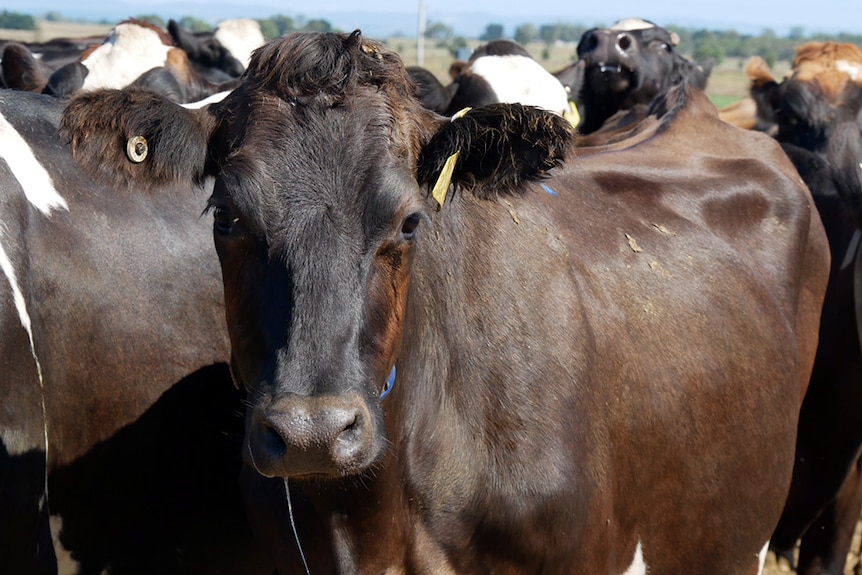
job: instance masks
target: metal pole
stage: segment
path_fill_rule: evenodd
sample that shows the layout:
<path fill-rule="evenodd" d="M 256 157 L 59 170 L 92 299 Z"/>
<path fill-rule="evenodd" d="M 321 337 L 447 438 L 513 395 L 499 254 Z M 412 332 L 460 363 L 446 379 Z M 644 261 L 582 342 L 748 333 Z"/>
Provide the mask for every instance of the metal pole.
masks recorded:
<path fill-rule="evenodd" d="M 425 4 L 424 0 L 419 0 L 418 15 L 417 51 L 417 65 L 424 66 L 424 38 L 426 30 L 426 23 Z"/>

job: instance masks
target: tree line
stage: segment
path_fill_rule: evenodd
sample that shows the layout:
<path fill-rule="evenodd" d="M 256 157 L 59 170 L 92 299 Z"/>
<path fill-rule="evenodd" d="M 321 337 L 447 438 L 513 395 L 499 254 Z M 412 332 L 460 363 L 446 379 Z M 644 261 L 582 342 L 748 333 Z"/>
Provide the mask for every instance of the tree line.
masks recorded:
<path fill-rule="evenodd" d="M 720 64 L 726 57 L 745 58 L 757 55 L 763 58 L 771 66 L 778 60 L 792 60 L 795 55 L 795 47 L 809 41 L 830 41 L 852 43 L 862 47 L 862 35 L 845 33 L 833 34 L 816 34 L 806 35 L 802 27 L 793 28 L 785 37 L 766 27 L 759 35 L 745 34 L 730 30 L 693 29 L 670 25 L 667 29 L 677 34 L 680 40 L 677 50 L 690 55 L 694 61 L 704 61 L 711 58 Z M 561 42 L 577 44 L 584 32 L 596 26 L 558 22 L 553 24 L 538 25 L 526 23 L 516 27 L 512 36 L 507 36 L 503 24 L 490 23 L 478 40 L 485 41 L 509 38 L 523 45 L 536 42 L 542 42 L 548 45 Z M 438 41 L 440 46 L 450 47 L 453 51 L 464 44 L 464 39 L 456 36 L 452 28 L 442 23 L 435 22 L 426 27 L 426 37 Z"/>
<path fill-rule="evenodd" d="M 671 25 L 666 27 L 677 34 L 680 40 L 677 50 L 692 57 L 696 61 L 704 61 L 711 58 L 720 64 L 726 57 L 745 58 L 757 55 L 763 58 L 771 67 L 778 60 L 793 60 L 795 47 L 805 42 L 829 40 L 856 44 L 862 47 L 862 35 L 843 33 L 831 35 L 818 34 L 806 35 L 802 27 L 792 29 L 785 37 L 767 28 L 757 35 L 744 34 L 731 30 L 690 29 Z M 541 24 L 525 23 L 517 26 L 510 38 L 524 45 L 540 41 L 549 45 L 557 43 L 577 43 L 585 31 L 593 27 L 580 24 L 558 22 L 551 24 Z M 275 38 L 297 31 L 312 31 L 327 32 L 336 31 L 328 20 L 295 18 L 279 14 L 258 20 L 265 38 Z M 448 48 L 452 55 L 467 45 L 467 39 L 456 34 L 453 28 L 441 22 L 429 22 L 426 28 L 425 37 L 437 42 L 438 46 Z M 0 14 L 0 28 L 7 29 L 33 30 L 37 29 L 37 22 L 32 16 L 3 10 Z M 211 31 L 214 27 L 205 20 L 187 15 L 179 20 L 182 26 L 195 32 Z M 508 37 L 503 24 L 489 23 L 478 39 L 482 41 L 491 41 Z M 164 28 L 167 24 L 159 15 L 146 14 L 137 17 Z M 56 12 L 48 12 L 44 19 L 51 21 L 63 21 L 62 16 Z"/>

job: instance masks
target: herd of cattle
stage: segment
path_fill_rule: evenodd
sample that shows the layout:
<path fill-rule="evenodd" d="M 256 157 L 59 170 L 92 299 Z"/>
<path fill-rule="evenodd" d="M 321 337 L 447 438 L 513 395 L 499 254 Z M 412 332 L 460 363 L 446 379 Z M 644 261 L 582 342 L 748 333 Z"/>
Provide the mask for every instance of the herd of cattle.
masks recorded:
<path fill-rule="evenodd" d="M 862 49 L 829 42 L 800 45 L 791 72 L 780 82 L 756 59 L 748 67 L 752 90 L 744 103 L 718 112 L 703 93 L 711 69 L 678 55 L 673 33 L 640 19 L 584 33 L 574 65 L 551 75 L 513 41 L 493 41 L 452 67 L 448 86 L 361 34 L 296 33 L 267 43 L 251 20 L 226 22 L 214 33 L 192 34 L 171 21 L 167 31 L 130 19 L 104 37 L 2 46 L 0 106 L 0 572 L 13 574 L 576 573 L 635 575 L 691 572 L 746 575 L 763 572 L 767 549 L 794 557 L 798 573 L 841 575 L 862 500 Z"/>

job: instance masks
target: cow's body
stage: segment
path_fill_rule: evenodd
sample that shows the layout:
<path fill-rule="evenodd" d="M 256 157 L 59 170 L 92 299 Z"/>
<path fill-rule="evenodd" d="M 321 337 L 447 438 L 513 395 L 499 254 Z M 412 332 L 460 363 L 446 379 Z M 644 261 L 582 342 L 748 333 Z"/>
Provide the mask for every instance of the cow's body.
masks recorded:
<path fill-rule="evenodd" d="M 812 43 L 797 47 L 797 56 L 788 77 L 778 84 L 762 65 L 753 69 L 751 93 L 764 120 L 775 123 L 776 136 L 808 185 L 828 235 L 832 256 L 832 266 L 822 317 L 820 343 L 809 390 L 801 411 L 794 476 L 788 503 L 772 541 L 777 550 L 789 552 L 800 537 L 799 573 L 841 575 L 862 505 L 862 483 L 859 478 L 862 427 L 857 416 L 862 408 L 862 255 L 862 139 L 858 117 L 862 108 L 862 50 L 852 44 Z"/>
<path fill-rule="evenodd" d="M 559 167 L 573 143 L 565 119 L 530 107 L 495 104 L 450 121 L 421 109 L 398 57 L 356 34 L 348 35 L 297 34 L 256 52 L 242 85 L 221 103 L 193 113 L 125 91 L 92 94 L 74 101 L 65 125 L 85 166 L 108 165 L 103 175 L 157 186 L 167 178 L 216 176 L 212 199 L 215 244 L 221 258 L 235 379 L 249 391 L 244 454 L 249 465 L 268 478 L 271 492 L 250 491 L 254 518 L 275 544 L 283 574 L 303 569 L 289 525 L 294 524 L 311 573 L 670 573 L 694 564 L 700 573 L 744 574 L 757 572 L 789 488 L 798 408 L 812 365 L 829 252 L 806 188 L 779 148 L 763 135 L 736 130 L 720 121 L 703 95 L 684 86 L 674 90 L 630 138 L 603 148 L 581 150 Z M 152 126 L 153 158 L 140 169 L 125 165 L 115 134 L 135 132 L 137 126 Z M 428 190 L 456 150 L 455 184 L 438 212 Z M 92 125 L 105 109 L 125 110 L 116 123 Z M 199 141 L 183 159 L 174 158 L 180 134 L 184 142 Z M 286 485 L 294 512 L 290 523 L 281 510 Z"/>
<path fill-rule="evenodd" d="M 198 217 L 207 191 L 193 186 L 169 186 L 152 195 L 133 188 L 99 186 L 75 165 L 66 139 L 56 133 L 62 105 L 52 97 L 6 90 L 0 96 L 0 363 L 0 573 L 57 573 L 81 573 L 134 574 L 157 573 L 263 573 L 244 515 L 238 484 L 241 399 L 230 382 L 218 266 L 206 225 Z"/>

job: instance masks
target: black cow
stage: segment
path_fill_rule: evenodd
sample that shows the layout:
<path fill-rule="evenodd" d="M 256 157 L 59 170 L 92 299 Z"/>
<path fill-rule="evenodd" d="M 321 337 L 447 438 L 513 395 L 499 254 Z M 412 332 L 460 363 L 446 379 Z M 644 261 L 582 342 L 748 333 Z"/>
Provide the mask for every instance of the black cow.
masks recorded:
<path fill-rule="evenodd" d="M 255 545 L 244 512 L 238 478 L 241 470 L 242 398 L 231 382 L 219 267 L 207 224 L 199 218 L 208 189 L 186 182 L 150 191 L 131 186 L 104 186 L 82 172 L 72 158 L 68 140 L 56 134 L 63 105 L 54 97 L 3 89 L 0 98 L 0 362 L 0 573 L 20 575 L 58 573 L 97 573 L 121 574 L 271 574 L 272 568 Z M 145 143 L 135 140 L 130 150 L 133 158 L 144 154 Z"/>
<path fill-rule="evenodd" d="M 772 539 L 777 551 L 789 554 L 801 537 L 798 573 L 842 575 L 853 533 L 862 509 L 862 484 L 859 472 L 862 429 L 857 415 L 862 411 L 862 250 L 862 141 L 858 116 L 862 110 L 862 50 L 851 44 L 811 42 L 798 47 L 794 65 L 786 79 L 778 83 L 762 68 L 752 79 L 751 94 L 768 122 L 776 123 L 778 139 L 811 190 L 829 239 L 833 262 L 823 312 L 818 351 L 810 385 L 801 413 L 794 476 L 787 507 Z"/>
<path fill-rule="evenodd" d="M 685 79 L 694 86 L 701 89 L 705 88 L 713 63 L 693 64 L 674 50 L 678 40 L 675 34 L 648 21 L 637 19 L 625 19 L 606 29 L 594 28 L 584 33 L 577 46 L 578 62 L 556 73 L 571 89 L 581 115 L 580 133 L 587 134 L 599 129 L 604 122 L 619 111 L 631 108 L 638 104 L 649 104 L 654 98 Z"/>
<path fill-rule="evenodd" d="M 814 361 L 819 313 L 828 274 L 828 245 L 808 191 L 777 144 L 760 133 L 740 131 L 720 121 L 705 95 L 684 85 L 670 91 L 625 142 L 572 156 L 572 127 L 558 115 L 520 104 L 491 104 L 451 121 L 421 107 L 399 57 L 359 34 L 294 34 L 257 50 L 240 86 L 221 102 L 192 112 L 131 89 L 79 95 L 70 105 L 64 125 L 83 164 L 104 177 L 151 187 L 215 177 L 211 206 L 215 244 L 221 260 L 234 379 L 248 391 L 244 453 L 248 465 L 272 479 L 269 506 L 260 492 L 250 492 L 256 522 L 279 544 L 280 572 L 304 572 L 298 548 L 312 573 L 671 573 L 695 564 L 699 573 L 752 574 L 763 564 L 767 542 L 783 506 L 791 476 L 798 408 Z M 153 153 L 140 164 L 129 164 L 123 147 L 129 133 L 147 137 Z M 270 511 L 286 500 L 294 515 Z"/>

